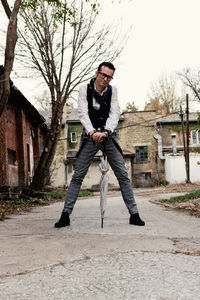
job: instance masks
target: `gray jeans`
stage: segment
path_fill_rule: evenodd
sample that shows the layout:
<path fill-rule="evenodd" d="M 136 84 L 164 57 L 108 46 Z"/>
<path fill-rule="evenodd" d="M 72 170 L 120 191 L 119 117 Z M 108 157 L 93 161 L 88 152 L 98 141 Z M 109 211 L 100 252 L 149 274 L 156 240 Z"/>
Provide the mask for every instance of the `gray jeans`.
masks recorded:
<path fill-rule="evenodd" d="M 106 140 L 105 139 L 104 146 L 104 150 L 107 156 L 110 165 L 114 173 L 118 180 L 120 187 L 123 199 L 128 209 L 130 214 L 134 214 L 138 212 L 132 188 L 127 172 L 125 168 L 124 161 L 122 155 L 115 145 L 117 141 L 114 134 Z M 94 157 L 98 150 L 102 150 L 102 144 L 93 142 L 92 138 L 88 137 L 87 141 L 81 150 L 77 160 L 74 173 L 69 187 L 64 206 L 64 212 L 68 212 L 70 214 L 72 211 L 78 196 L 83 180 Z"/>

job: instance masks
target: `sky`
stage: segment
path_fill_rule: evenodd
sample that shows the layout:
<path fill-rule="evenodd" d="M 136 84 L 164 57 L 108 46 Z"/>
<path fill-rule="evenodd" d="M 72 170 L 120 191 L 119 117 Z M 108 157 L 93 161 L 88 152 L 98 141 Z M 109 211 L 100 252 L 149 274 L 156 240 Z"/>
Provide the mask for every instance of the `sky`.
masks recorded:
<path fill-rule="evenodd" d="M 117 62 L 117 69 L 113 83 L 118 86 L 120 105 L 123 109 L 128 101 L 134 101 L 141 111 L 144 107 L 145 101 L 148 101 L 148 96 L 152 82 L 156 82 L 161 75 L 166 74 L 170 75 L 174 72 L 180 71 L 187 66 L 194 67 L 200 66 L 200 41 L 199 37 L 200 23 L 199 13 L 200 11 L 200 0 L 134 0 L 132 1 L 124 1 L 127 3 L 121 5 L 120 12 L 125 20 L 127 27 L 129 22 L 132 26 L 132 30 L 125 50 Z"/>
<path fill-rule="evenodd" d="M 200 24 L 199 11 L 200 13 L 200 0 L 115 0 L 113 4 L 111 0 L 101 0 L 105 4 L 101 15 L 100 16 L 103 24 L 116 22 L 116 20 L 120 20 L 122 24 L 122 32 L 126 32 L 132 25 L 132 29 L 129 33 L 129 39 L 123 52 L 115 63 L 116 68 L 115 77 L 112 84 L 118 86 L 119 101 L 121 109 L 124 109 L 128 101 L 130 102 L 134 101 L 139 110 L 143 110 L 145 103 L 148 99 L 148 95 L 150 91 L 151 83 L 157 81 L 159 77 L 165 74 L 169 75 L 174 72 L 180 71 L 187 66 L 192 67 L 200 67 L 200 40 L 199 36 Z M 20 79 L 15 79 L 15 84 L 27 98 L 32 103 L 35 95 L 42 94 L 41 87 L 37 87 L 35 83 L 30 78 L 26 83 Z"/>

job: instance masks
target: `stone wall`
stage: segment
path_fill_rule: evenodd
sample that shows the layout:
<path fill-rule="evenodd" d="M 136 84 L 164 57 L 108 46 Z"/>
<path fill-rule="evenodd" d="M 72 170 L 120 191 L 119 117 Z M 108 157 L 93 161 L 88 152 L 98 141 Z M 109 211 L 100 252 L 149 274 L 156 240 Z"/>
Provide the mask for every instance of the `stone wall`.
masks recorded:
<path fill-rule="evenodd" d="M 136 146 L 147 146 L 148 152 L 148 160 L 146 161 L 137 162 L 135 158 L 134 163 L 134 167 L 133 165 L 134 175 L 133 181 L 135 187 L 139 187 L 152 186 L 161 182 L 164 180 L 164 162 L 159 159 L 157 155 L 157 142 L 154 138 L 154 136 L 157 132 L 155 124 L 156 124 L 156 119 L 160 116 L 156 115 L 156 111 L 138 111 L 134 112 L 128 112 L 123 114 L 124 120 L 120 130 L 120 137 L 119 141 L 121 146 L 123 150 L 126 150 L 131 152 L 136 153 Z"/>

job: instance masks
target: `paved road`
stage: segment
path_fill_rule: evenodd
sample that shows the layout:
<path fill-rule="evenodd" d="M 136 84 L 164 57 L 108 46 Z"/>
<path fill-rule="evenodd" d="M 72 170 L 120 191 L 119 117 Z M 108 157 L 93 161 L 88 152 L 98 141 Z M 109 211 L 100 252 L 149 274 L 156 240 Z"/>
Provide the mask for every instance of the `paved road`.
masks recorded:
<path fill-rule="evenodd" d="M 37 208 L 30 213 L 12 216 L 0 224 L 0 299 L 5 300 L 20 299 L 18 300 L 55 299 L 148 299 L 172 300 L 177 299 L 200 299 L 200 257 L 182 254 L 187 250 L 192 250 L 191 253 L 200 250 L 200 220 L 177 211 L 167 210 L 159 205 L 153 204 L 149 200 L 172 196 L 170 195 L 158 194 L 155 189 L 142 190 L 137 189 L 135 193 L 141 216 L 147 222 L 145 227 L 129 226 L 128 221 L 128 214 L 119 193 L 113 197 L 109 196 L 103 230 L 100 226 L 99 198 L 90 198 L 78 201 L 71 218 L 72 225 L 68 228 L 56 229 L 52 226 L 59 217 L 63 204 L 57 203 L 50 206 Z"/>

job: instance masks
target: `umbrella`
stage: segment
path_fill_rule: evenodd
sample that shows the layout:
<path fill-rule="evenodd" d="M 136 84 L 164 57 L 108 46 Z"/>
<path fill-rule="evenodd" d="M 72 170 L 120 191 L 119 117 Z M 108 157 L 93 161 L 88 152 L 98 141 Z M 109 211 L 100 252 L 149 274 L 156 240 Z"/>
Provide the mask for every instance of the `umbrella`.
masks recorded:
<path fill-rule="evenodd" d="M 108 180 L 108 174 L 107 174 L 109 167 L 108 168 L 107 156 L 103 155 L 101 158 L 101 161 L 99 165 L 99 169 L 102 174 L 101 176 L 100 183 L 100 202 L 101 218 L 102 222 L 101 223 L 101 228 L 103 228 L 103 223 L 105 211 L 107 199 Z"/>

